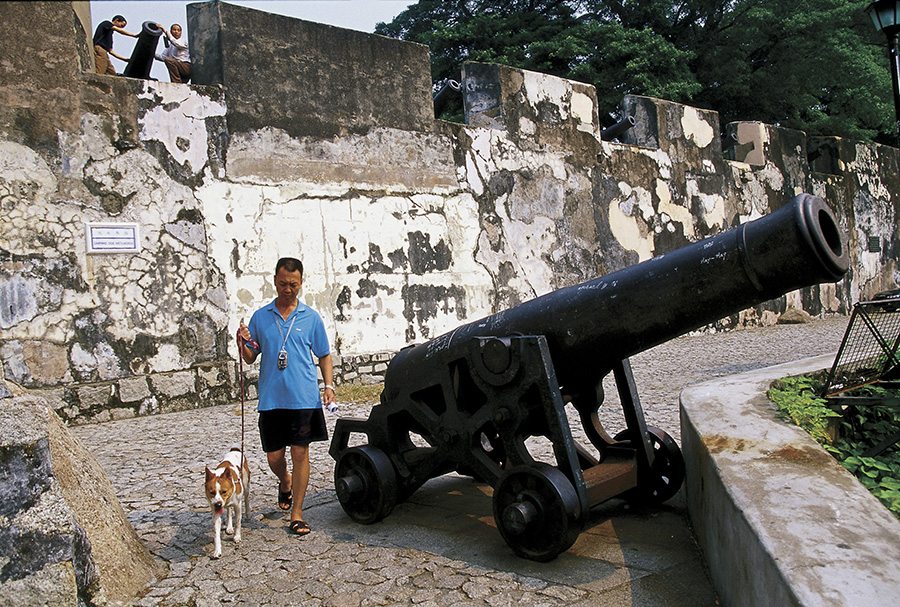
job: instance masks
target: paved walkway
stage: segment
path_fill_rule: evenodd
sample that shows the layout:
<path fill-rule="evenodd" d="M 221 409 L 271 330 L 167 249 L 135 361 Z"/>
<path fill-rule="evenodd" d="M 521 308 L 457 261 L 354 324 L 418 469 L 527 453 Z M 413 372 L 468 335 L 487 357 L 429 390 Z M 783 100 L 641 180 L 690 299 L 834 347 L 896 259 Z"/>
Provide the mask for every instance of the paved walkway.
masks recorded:
<path fill-rule="evenodd" d="M 515 558 L 494 527 L 489 487 L 464 477 L 446 476 L 430 481 L 382 522 L 367 526 L 356 524 L 344 514 L 333 491 L 333 464 L 324 442 L 312 448 L 313 471 L 304 514 L 314 531 L 303 539 L 287 534 L 285 515 L 275 508 L 275 481 L 259 448 L 252 404 L 248 404 L 246 441 L 251 464 L 252 510 L 240 545 L 225 537 L 222 559 L 212 561 L 212 523 L 202 490 L 205 465 L 216 465 L 229 446 L 240 441 L 240 406 L 231 405 L 75 428 L 75 432 L 104 466 L 135 529 L 156 556 L 167 564 L 170 572 L 135 603 L 142 606 L 252 605 L 278 607 L 288 605 L 348 607 L 375 605 L 468 606 L 541 606 L 572 605 L 702 607 L 717 605 L 717 598 L 688 524 L 682 493 L 661 508 L 641 510 L 614 500 L 592 511 L 590 523 L 573 547 L 551 563 L 541 564 Z M 683 387 L 709 378 L 836 351 L 848 319 L 838 318 L 805 325 L 779 326 L 718 334 L 681 337 L 631 359 L 648 422 L 669 432 L 680 444 L 678 395 Z M 604 426 L 613 433 L 622 420 L 610 383 L 607 402 L 602 409 Z M 366 417 L 371 405 L 343 405 L 340 416 Z"/>

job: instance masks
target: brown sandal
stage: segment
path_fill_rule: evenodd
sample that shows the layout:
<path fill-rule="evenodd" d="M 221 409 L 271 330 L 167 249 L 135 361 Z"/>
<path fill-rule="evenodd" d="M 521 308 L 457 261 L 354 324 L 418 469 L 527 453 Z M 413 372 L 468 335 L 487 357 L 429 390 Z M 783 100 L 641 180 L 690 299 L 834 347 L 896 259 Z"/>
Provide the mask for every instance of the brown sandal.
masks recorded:
<path fill-rule="evenodd" d="M 305 521 L 301 520 L 295 520 L 290 522 L 289 528 L 290 532 L 296 535 L 304 536 L 308 534 L 312 531 L 309 526 Z"/>
<path fill-rule="evenodd" d="M 278 492 L 278 506 L 280 510 L 285 511 L 290 509 L 292 505 L 292 491 L 284 492 L 280 492 L 280 486 L 277 488 Z"/>

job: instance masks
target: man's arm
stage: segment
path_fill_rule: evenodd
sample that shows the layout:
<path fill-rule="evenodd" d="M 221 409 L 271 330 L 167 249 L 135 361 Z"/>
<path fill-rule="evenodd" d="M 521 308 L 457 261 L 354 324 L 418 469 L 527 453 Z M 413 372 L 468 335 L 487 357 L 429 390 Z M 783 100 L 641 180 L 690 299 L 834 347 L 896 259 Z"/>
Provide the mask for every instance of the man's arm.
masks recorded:
<path fill-rule="evenodd" d="M 114 31 L 124 35 L 126 35 L 130 37 L 138 38 L 140 36 L 137 34 L 131 33 L 123 29 L 116 26 L 112 26 L 113 32 Z"/>
<path fill-rule="evenodd" d="M 173 57 L 174 55 L 173 51 L 175 47 L 169 46 L 164 49 L 161 53 L 156 53 L 154 57 L 156 60 L 163 61 L 168 57 Z"/>
<path fill-rule="evenodd" d="M 323 392 L 323 402 L 326 406 L 335 402 L 335 391 L 333 385 L 333 363 L 330 352 L 329 354 L 319 358 L 319 365 L 325 385 L 325 388 Z"/>
<path fill-rule="evenodd" d="M 111 50 L 109 50 L 108 53 L 113 56 L 127 63 L 128 62 L 130 61 L 130 58 L 123 57 Z"/>

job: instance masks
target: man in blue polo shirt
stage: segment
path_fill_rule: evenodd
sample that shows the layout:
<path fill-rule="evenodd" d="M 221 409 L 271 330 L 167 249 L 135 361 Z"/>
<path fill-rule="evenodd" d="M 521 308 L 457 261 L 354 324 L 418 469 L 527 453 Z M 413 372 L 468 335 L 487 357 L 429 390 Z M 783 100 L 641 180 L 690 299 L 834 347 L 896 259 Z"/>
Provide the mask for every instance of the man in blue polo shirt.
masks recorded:
<path fill-rule="evenodd" d="M 302 262 L 293 258 L 280 258 L 276 265 L 274 282 L 277 294 L 276 299 L 254 313 L 248 325 L 241 323 L 239 331 L 241 356 L 250 365 L 261 355 L 258 405 L 260 438 L 271 469 L 279 479 L 279 509 L 291 510 L 289 530 L 295 534 L 307 535 L 311 527 L 303 520 L 302 507 L 310 476 L 309 443 L 316 441 L 324 441 L 328 438 L 322 406 L 334 403 L 333 370 L 330 348 L 323 322 L 318 313 L 298 300 L 303 278 Z M 317 356 L 324 381 L 324 393 L 320 396 L 313 355 Z M 292 469 L 288 471 L 286 451 L 289 445 Z"/>

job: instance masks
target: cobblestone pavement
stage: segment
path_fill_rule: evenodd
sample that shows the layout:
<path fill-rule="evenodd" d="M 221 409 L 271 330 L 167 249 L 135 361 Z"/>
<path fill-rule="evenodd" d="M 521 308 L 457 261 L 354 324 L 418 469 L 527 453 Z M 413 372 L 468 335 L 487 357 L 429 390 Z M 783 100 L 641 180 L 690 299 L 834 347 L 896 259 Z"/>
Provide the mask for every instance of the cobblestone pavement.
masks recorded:
<path fill-rule="evenodd" d="M 313 471 L 304 514 L 314 531 L 304 539 L 287 534 L 285 515 L 275 508 L 276 483 L 259 448 L 254 403 L 246 403 L 246 443 L 251 465 L 252 513 L 245 520 L 242 544 L 223 537 L 223 558 L 212 561 L 212 520 L 201 489 L 206 465 L 214 466 L 242 434 L 239 404 L 79 427 L 73 430 L 102 463 L 132 524 L 155 556 L 166 563 L 169 572 L 136 601 L 138 606 L 287 605 L 350 607 L 375 605 L 470 606 L 539 606 L 572 605 L 701 607 L 719 604 L 690 529 L 682 493 L 660 508 L 642 510 L 615 499 L 593 510 L 588 526 L 572 548 L 551 563 L 536 563 L 516 558 L 494 527 L 489 487 L 464 477 L 450 475 L 430 481 L 382 522 L 366 526 L 354 523 L 343 512 L 333 490 L 333 463 L 323 442 L 311 448 Z M 634 357 L 631 361 L 648 423 L 668 431 L 680 444 L 678 394 L 684 387 L 703 380 L 806 357 L 836 352 L 848 319 L 839 317 L 803 325 L 789 325 L 682 337 Z M 615 432 L 622 418 L 610 383 L 602 418 L 606 430 Z M 371 405 L 343 405 L 340 416 L 366 417 Z"/>

